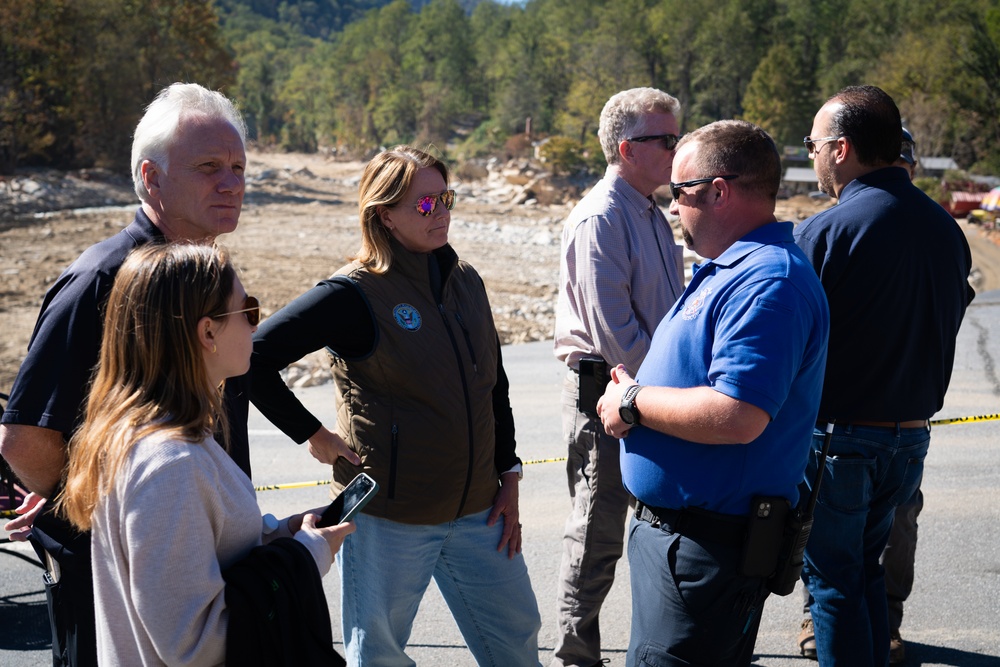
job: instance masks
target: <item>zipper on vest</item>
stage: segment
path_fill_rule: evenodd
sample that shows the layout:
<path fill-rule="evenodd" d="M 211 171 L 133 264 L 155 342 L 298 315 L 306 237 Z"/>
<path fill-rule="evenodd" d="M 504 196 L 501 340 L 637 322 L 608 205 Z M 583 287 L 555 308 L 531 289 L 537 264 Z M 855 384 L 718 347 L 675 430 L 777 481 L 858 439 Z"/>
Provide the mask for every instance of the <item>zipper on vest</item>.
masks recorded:
<path fill-rule="evenodd" d="M 463 319 L 460 314 L 456 310 L 455 317 L 462 331 L 472 361 L 474 373 L 478 373 L 478 365 L 476 360 L 477 358 L 469 330 L 465 325 Z"/>
<path fill-rule="evenodd" d="M 391 431 L 390 463 L 387 495 L 388 499 L 394 499 L 397 466 L 398 460 L 398 425 L 393 423 Z"/>
<path fill-rule="evenodd" d="M 456 519 L 461 517 L 471 487 L 474 461 L 474 432 L 473 419 L 469 389 L 459 346 L 453 328 L 449 322 L 444 304 L 439 302 L 438 309 L 449 337 L 458 366 L 465 402 L 465 408 L 467 420 L 468 460 L 466 480 L 458 510 L 456 515 Z"/>

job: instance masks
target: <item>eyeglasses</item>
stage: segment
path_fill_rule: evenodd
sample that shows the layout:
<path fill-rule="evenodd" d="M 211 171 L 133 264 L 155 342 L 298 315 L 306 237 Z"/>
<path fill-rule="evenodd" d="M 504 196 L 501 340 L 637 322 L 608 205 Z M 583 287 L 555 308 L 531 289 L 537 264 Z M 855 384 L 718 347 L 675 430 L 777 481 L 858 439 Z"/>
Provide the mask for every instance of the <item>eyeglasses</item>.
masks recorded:
<path fill-rule="evenodd" d="M 838 135 L 836 136 L 831 136 L 823 138 L 818 138 L 814 139 L 809 136 L 804 137 L 803 140 L 805 147 L 810 155 L 817 153 L 816 142 L 833 141 L 843 137 L 845 135 Z"/>
<path fill-rule="evenodd" d="M 724 175 L 720 176 L 716 176 L 691 180 L 679 183 L 670 182 L 669 186 L 673 199 L 676 200 L 679 198 L 682 189 L 685 188 L 714 181 L 716 178 L 720 178 L 724 180 L 732 180 L 738 178 L 738 175 Z"/>
<path fill-rule="evenodd" d="M 228 312 L 213 316 L 213 319 L 220 319 L 229 315 L 243 313 L 251 326 L 258 326 L 260 319 L 260 305 L 258 299 L 252 296 L 246 296 L 243 309 Z"/>
<path fill-rule="evenodd" d="M 660 143 L 664 150 L 670 151 L 675 148 L 681 137 L 673 134 L 661 134 L 659 135 L 650 135 L 628 138 L 627 141 L 641 143 L 652 141 L 656 141 Z"/>
<path fill-rule="evenodd" d="M 429 216 L 435 212 L 438 200 L 449 210 L 452 210 L 456 200 L 456 194 L 454 190 L 448 190 L 438 194 L 424 196 L 419 198 L 415 206 L 418 213 L 425 217 Z"/>

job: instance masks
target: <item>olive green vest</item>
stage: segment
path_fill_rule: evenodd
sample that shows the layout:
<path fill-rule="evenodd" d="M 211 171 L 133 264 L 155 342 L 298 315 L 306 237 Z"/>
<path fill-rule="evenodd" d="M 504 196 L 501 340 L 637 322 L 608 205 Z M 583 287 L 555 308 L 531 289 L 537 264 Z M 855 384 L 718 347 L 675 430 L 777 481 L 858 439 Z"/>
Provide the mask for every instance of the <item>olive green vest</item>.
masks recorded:
<path fill-rule="evenodd" d="M 440 303 L 432 289 L 431 255 L 410 253 L 394 242 L 392 268 L 384 274 L 373 274 L 355 262 L 336 272 L 348 277 L 362 289 L 377 323 L 377 341 L 373 354 L 361 360 L 334 359 L 333 372 L 339 395 L 337 431 L 362 458 L 362 468 L 380 484 L 378 495 L 365 507 L 365 513 L 405 523 L 434 525 L 489 508 L 500 486 L 494 461 L 495 429 L 492 400 L 497 371 L 497 336 L 488 299 L 480 276 L 447 245 L 434 253 L 441 260 L 442 285 Z M 347 484 L 359 469 L 341 460 L 334 467 L 335 487 Z"/>

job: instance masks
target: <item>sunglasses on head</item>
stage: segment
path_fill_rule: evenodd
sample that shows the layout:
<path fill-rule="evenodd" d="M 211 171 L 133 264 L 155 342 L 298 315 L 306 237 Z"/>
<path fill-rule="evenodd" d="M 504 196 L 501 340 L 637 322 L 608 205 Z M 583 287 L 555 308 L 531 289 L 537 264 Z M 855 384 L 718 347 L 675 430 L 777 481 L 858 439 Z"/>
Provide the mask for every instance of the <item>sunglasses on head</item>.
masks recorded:
<path fill-rule="evenodd" d="M 258 299 L 252 296 L 246 296 L 244 304 L 244 308 L 239 310 L 223 313 L 213 317 L 219 319 L 234 314 L 243 313 L 251 326 L 258 326 L 260 319 L 260 305 Z"/>
<path fill-rule="evenodd" d="M 681 191 L 684 188 L 691 187 L 696 185 L 713 182 L 717 177 L 726 180 L 732 180 L 738 178 L 738 175 L 723 175 L 691 180 L 679 183 L 669 182 L 670 193 L 675 201 L 680 197 Z"/>
<path fill-rule="evenodd" d="M 665 150 L 669 151 L 675 148 L 681 137 L 673 134 L 662 134 L 658 135 L 649 135 L 630 138 L 627 141 L 639 143 L 643 143 L 653 141 L 659 142 L 663 148 Z"/>
<path fill-rule="evenodd" d="M 435 212 L 438 200 L 449 210 L 452 210 L 456 200 L 456 194 L 454 190 L 447 190 L 442 193 L 424 196 L 418 199 L 415 207 L 418 213 L 425 217 L 429 216 Z"/>

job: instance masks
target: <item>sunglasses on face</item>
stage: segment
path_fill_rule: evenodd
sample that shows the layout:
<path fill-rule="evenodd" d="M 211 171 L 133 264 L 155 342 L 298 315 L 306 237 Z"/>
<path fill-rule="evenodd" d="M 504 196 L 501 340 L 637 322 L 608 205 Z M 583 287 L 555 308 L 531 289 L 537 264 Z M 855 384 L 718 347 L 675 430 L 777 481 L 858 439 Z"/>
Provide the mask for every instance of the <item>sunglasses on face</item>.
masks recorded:
<path fill-rule="evenodd" d="M 810 155 L 817 153 L 816 142 L 825 142 L 837 140 L 844 135 L 839 135 L 837 136 L 831 136 L 823 138 L 813 138 L 809 136 L 803 137 L 803 142 L 806 149 Z"/>
<path fill-rule="evenodd" d="M 415 207 L 418 213 L 425 217 L 429 216 L 435 212 L 438 200 L 449 210 L 452 210 L 456 200 L 456 194 L 454 190 L 448 190 L 438 194 L 424 196 L 418 199 Z"/>
<path fill-rule="evenodd" d="M 718 178 L 725 180 L 732 180 L 738 178 L 738 175 L 722 175 L 698 179 L 677 183 L 670 182 L 669 186 L 672 196 L 675 201 L 679 198 L 682 189 L 693 186 L 711 182 Z"/>
<path fill-rule="evenodd" d="M 223 313 L 213 317 L 219 319 L 234 314 L 243 313 L 251 326 L 258 326 L 260 319 L 260 305 L 258 299 L 252 296 L 246 296 L 244 304 L 244 308 L 239 310 Z"/>
<path fill-rule="evenodd" d="M 653 141 L 659 142 L 663 149 L 669 151 L 675 148 L 680 139 L 680 136 L 672 134 L 661 134 L 659 135 L 649 135 L 636 137 L 627 139 L 627 141 L 639 143 L 643 143 Z"/>

